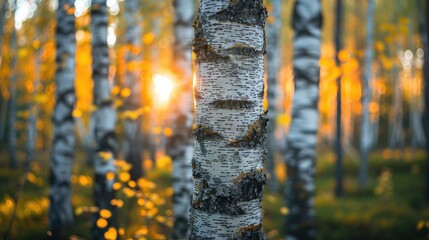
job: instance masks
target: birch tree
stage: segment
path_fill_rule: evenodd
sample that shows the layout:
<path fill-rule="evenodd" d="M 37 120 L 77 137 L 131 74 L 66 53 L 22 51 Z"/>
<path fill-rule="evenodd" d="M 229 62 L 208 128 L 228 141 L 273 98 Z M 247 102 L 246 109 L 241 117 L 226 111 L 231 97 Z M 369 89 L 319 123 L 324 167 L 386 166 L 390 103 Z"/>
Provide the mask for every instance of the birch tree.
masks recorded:
<path fill-rule="evenodd" d="M 141 26 L 142 20 L 140 13 L 139 2 L 138 0 L 127 0 L 125 3 L 125 17 L 127 25 L 125 36 L 126 43 L 128 47 L 127 58 L 126 87 L 131 90 L 131 95 L 124 101 L 124 111 L 139 112 L 142 107 L 142 99 L 141 72 L 140 67 L 130 67 L 133 66 L 140 66 L 141 60 L 141 40 L 142 30 Z M 125 137 L 124 148 L 126 161 L 132 164 L 132 168 L 130 172 L 133 180 L 136 180 L 142 176 L 142 161 L 141 157 L 142 137 L 141 129 L 142 115 L 131 114 L 132 116 L 136 115 L 136 118 L 126 118 L 124 125 L 124 133 Z"/>
<path fill-rule="evenodd" d="M 314 200 L 314 192 L 315 188 L 314 183 L 317 134 L 319 113 L 318 109 L 320 69 L 319 64 L 321 40 L 322 11 L 320 0 L 297 0 L 294 7 L 293 22 L 293 27 L 295 31 L 294 46 L 294 76 L 295 89 L 292 110 L 292 120 L 289 133 L 287 138 L 288 144 L 288 149 L 286 155 L 287 170 L 286 191 L 286 204 L 290 211 L 287 217 L 287 239 L 316 239 Z"/>
<path fill-rule="evenodd" d="M 423 4 L 422 0 L 418 0 L 417 4 L 419 11 L 419 25 L 420 31 L 424 52 L 424 66 L 423 64 L 424 84 L 423 92 L 424 98 L 424 112 L 422 120 L 422 124 L 424 129 L 426 146 L 426 159 L 425 180 L 424 198 L 429 203 L 429 123 L 428 125 L 429 119 L 429 53 L 429 4 Z M 426 11 L 426 16 L 423 12 L 424 8 Z"/>
<path fill-rule="evenodd" d="M 50 169 L 50 204 L 48 214 L 48 227 L 52 234 L 53 239 L 64 239 L 63 233 L 67 226 L 73 222 L 73 214 L 71 204 L 71 175 L 75 146 L 74 122 L 72 114 L 76 102 L 75 91 L 75 57 L 76 51 L 75 28 L 75 17 L 72 11 L 74 4 L 74 0 L 60 0 L 57 12 L 56 47 L 56 71 L 55 75 L 56 91 L 56 101 L 53 118 L 54 132 Z"/>
<path fill-rule="evenodd" d="M 16 153 L 17 149 L 17 144 L 16 121 L 16 117 L 17 111 L 16 107 L 17 103 L 16 102 L 17 68 L 17 57 L 18 53 L 17 38 L 17 32 L 15 26 L 15 22 L 16 21 L 12 20 L 13 26 L 12 24 L 12 29 L 10 43 L 10 48 L 12 49 L 13 55 L 11 59 L 10 68 L 11 68 L 10 83 L 9 91 L 10 95 L 9 104 L 9 116 L 8 120 L 9 124 L 8 133 L 8 143 L 9 165 L 12 169 L 17 167 L 17 157 Z M 14 7 L 11 15 L 14 20 L 15 18 L 15 10 L 17 5 L 17 1 L 14 1 Z"/>
<path fill-rule="evenodd" d="M 192 51 L 191 49 L 193 34 L 192 22 L 194 17 L 194 0 L 174 0 L 174 35 L 175 37 L 174 48 L 175 70 L 180 80 L 179 87 L 180 94 L 179 98 L 174 104 L 174 108 L 172 114 L 173 135 L 168 139 L 167 146 L 167 152 L 171 157 L 173 161 L 173 214 L 174 218 L 173 235 L 173 239 L 182 239 L 186 238 L 188 231 L 189 214 L 193 183 L 192 180 L 192 173 L 191 162 L 193 151 L 193 145 L 191 133 L 193 120 L 192 78 Z"/>
<path fill-rule="evenodd" d="M 7 9 L 7 5 L 8 1 L 3 0 L 0 7 L 1 7 L 0 11 L 0 67 L 2 66 L 3 60 L 3 52 L 2 54 L 3 44 L 4 29 L 5 21 L 5 17 Z M 5 95 L 2 95 L 2 100 L 0 114 L 0 143 L 4 140 L 4 136 L 5 128 L 6 118 L 8 107 L 8 105 L 9 101 Z"/>
<path fill-rule="evenodd" d="M 342 135 L 342 99 L 341 88 L 342 90 L 341 75 L 337 79 L 336 113 L 336 131 L 335 135 L 336 166 L 336 182 L 335 193 L 337 197 L 342 195 L 343 191 L 343 158 Z M 336 63 L 339 68 L 339 64 L 340 66 L 339 54 L 343 46 L 342 40 L 343 24 L 342 25 L 343 18 L 342 14 L 343 6 L 342 0 L 336 0 L 336 21 L 335 36 L 336 58 Z"/>
<path fill-rule="evenodd" d="M 106 0 L 93 0 L 91 10 L 92 51 L 92 77 L 94 82 L 93 99 L 96 110 L 94 113 L 94 133 L 96 144 L 96 152 L 94 164 L 95 172 L 95 185 L 94 194 L 95 204 L 99 210 L 94 217 L 94 224 L 92 234 L 92 239 L 105 239 L 104 233 L 116 225 L 115 220 L 115 210 L 110 201 L 116 196 L 112 188 L 114 178 L 109 176 L 116 173 L 114 162 L 114 156 L 116 148 L 115 133 L 114 133 L 116 118 L 116 113 L 112 106 L 111 85 L 108 78 L 109 68 L 109 58 L 107 41 L 108 15 Z M 97 220 L 101 218 L 100 211 L 110 212 L 112 216 L 106 219 L 107 223 L 105 227 L 101 227 L 96 224 Z"/>
<path fill-rule="evenodd" d="M 368 180 L 368 153 L 371 146 L 371 128 L 369 106 L 371 99 L 371 91 L 370 84 L 372 76 L 372 65 L 374 53 L 373 48 L 374 22 L 374 18 L 375 4 L 374 0 L 369 0 L 368 4 L 367 19 L 367 32 L 366 41 L 365 64 L 365 73 L 362 86 L 363 86 L 362 99 L 362 125 L 361 130 L 360 155 L 359 179 L 359 183 L 361 187 L 366 187 Z"/>
<path fill-rule="evenodd" d="M 268 86 L 267 90 L 268 106 L 268 118 L 272 120 L 267 124 L 267 164 L 268 172 L 272 177 L 268 182 L 268 187 L 275 192 L 278 188 L 277 180 L 275 177 L 275 153 L 276 153 L 278 144 L 276 140 L 275 135 L 277 112 L 277 93 L 278 85 L 277 80 L 279 72 L 281 53 L 279 41 L 280 41 L 281 21 L 281 0 L 271 0 L 272 8 L 271 14 L 273 18 L 273 22 L 267 25 L 267 78 Z"/>
<path fill-rule="evenodd" d="M 194 24 L 195 37 L 193 43 L 193 49 L 196 55 L 196 81 L 194 91 L 196 106 L 196 117 L 193 132 L 195 137 L 193 159 L 192 163 L 194 180 L 194 186 L 191 209 L 190 228 L 190 239 L 264 239 L 261 204 L 266 175 L 262 165 L 267 153 L 265 149 L 267 119 L 262 107 L 264 70 L 263 55 L 265 51 L 264 28 L 267 14 L 262 0 L 247 1 L 243 0 L 205 0 L 200 2 L 199 12 Z"/>

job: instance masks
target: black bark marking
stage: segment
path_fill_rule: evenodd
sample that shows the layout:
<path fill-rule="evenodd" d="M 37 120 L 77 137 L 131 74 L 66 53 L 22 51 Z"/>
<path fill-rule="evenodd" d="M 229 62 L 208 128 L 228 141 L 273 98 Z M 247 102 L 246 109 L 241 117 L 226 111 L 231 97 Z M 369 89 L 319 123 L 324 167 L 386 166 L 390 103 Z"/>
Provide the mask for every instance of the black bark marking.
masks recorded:
<path fill-rule="evenodd" d="M 246 133 L 244 137 L 240 139 L 236 140 L 232 140 L 228 145 L 228 146 L 233 147 L 243 147 L 252 148 L 265 143 L 266 139 L 266 134 L 267 130 L 266 128 L 268 120 L 265 116 L 267 114 L 265 113 L 261 115 L 260 116 L 258 120 L 257 120 L 253 123 L 249 125 Z"/>
<path fill-rule="evenodd" d="M 205 155 L 207 151 L 204 144 L 204 141 L 209 140 L 219 140 L 224 138 L 220 135 L 220 134 L 213 130 L 205 126 L 201 125 L 196 125 L 195 127 L 194 125 L 192 132 L 194 136 L 199 143 L 201 148 L 201 152 Z"/>
<path fill-rule="evenodd" d="M 263 84 L 262 89 L 262 90 L 259 95 L 259 96 L 262 100 L 264 98 L 265 90 L 265 84 Z"/>
<path fill-rule="evenodd" d="M 226 9 L 221 11 L 214 15 L 214 18 L 219 21 L 228 21 L 233 22 L 250 25 L 257 25 L 264 29 L 267 16 L 268 16 L 267 11 L 263 4 L 263 0 L 255 0 L 251 1 L 245 0 L 231 0 L 229 5 Z"/>
<path fill-rule="evenodd" d="M 223 139 L 223 137 L 217 132 L 213 130 L 208 127 L 201 125 L 197 125 L 193 127 L 193 134 L 198 142 L 202 142 L 206 140 L 216 140 Z"/>
<path fill-rule="evenodd" d="M 213 107 L 221 109 L 246 109 L 253 108 L 255 105 L 255 103 L 251 101 L 245 100 L 236 100 L 233 99 L 229 100 L 217 100 L 210 103 Z"/>
<path fill-rule="evenodd" d="M 264 54 L 264 50 L 260 51 L 256 50 L 254 47 L 243 44 L 235 44 L 235 45 L 227 49 L 227 51 L 229 54 L 240 55 L 250 57 L 254 57 L 259 56 Z"/>
<path fill-rule="evenodd" d="M 262 224 L 257 224 L 259 225 L 251 225 L 243 227 L 238 230 L 236 234 L 238 236 L 234 239 L 237 240 L 258 240 L 265 239 L 264 233 L 263 231 Z"/>
<path fill-rule="evenodd" d="M 197 179 L 206 179 L 204 180 L 210 181 L 211 178 L 208 172 L 205 170 L 201 168 L 201 164 L 196 162 L 194 158 L 191 161 L 193 171 L 192 172 L 194 178 Z"/>
<path fill-rule="evenodd" d="M 195 199 L 192 203 L 193 208 L 210 213 L 216 213 L 232 215 L 240 215 L 245 213 L 242 208 L 238 204 L 239 202 L 250 201 L 256 199 L 262 199 L 263 193 L 263 186 L 266 182 L 267 176 L 266 172 L 262 169 L 255 169 L 247 173 L 243 173 L 233 181 L 235 183 L 231 186 L 226 186 L 222 184 L 212 184 L 212 187 L 207 180 L 203 178 L 197 186 L 198 192 Z"/>

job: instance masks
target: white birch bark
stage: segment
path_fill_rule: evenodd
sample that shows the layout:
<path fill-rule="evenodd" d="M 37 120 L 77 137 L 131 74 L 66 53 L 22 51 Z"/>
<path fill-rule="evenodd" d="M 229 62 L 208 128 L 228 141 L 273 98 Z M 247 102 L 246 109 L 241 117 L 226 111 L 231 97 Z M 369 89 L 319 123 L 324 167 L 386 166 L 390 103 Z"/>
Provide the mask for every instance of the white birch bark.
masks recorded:
<path fill-rule="evenodd" d="M 278 150 L 278 142 L 275 137 L 277 110 L 277 97 L 278 85 L 277 80 L 280 68 L 281 55 L 280 42 L 281 20 L 281 0 L 271 0 L 272 8 L 271 16 L 273 16 L 274 22 L 267 25 L 267 52 L 266 56 L 267 72 L 267 85 L 268 111 L 267 116 L 270 120 L 267 125 L 267 163 L 266 163 L 268 171 L 271 177 L 268 181 L 268 186 L 271 191 L 278 191 L 278 183 L 275 174 L 275 154 Z"/>
<path fill-rule="evenodd" d="M 7 9 L 6 3 L 9 1 L 3 0 L 1 5 L 0 20 L 0 67 L 2 66 L 3 60 L 3 56 L 2 52 L 3 46 L 3 39 L 5 20 L 5 16 Z M 0 144 L 3 140 L 4 134 L 5 130 L 6 117 L 8 109 L 9 99 L 6 99 L 6 97 L 2 95 L 2 100 L 0 114 Z"/>
<path fill-rule="evenodd" d="M 37 115 L 38 109 L 37 111 L 37 106 L 34 102 L 34 97 L 36 96 L 38 87 L 40 80 L 40 68 L 41 54 L 41 50 L 42 49 L 39 48 L 35 49 L 36 53 L 35 68 L 35 78 L 33 84 L 32 100 L 31 101 L 29 106 L 29 110 L 30 114 L 29 119 L 27 135 L 27 144 L 26 148 L 27 154 L 27 158 L 25 164 L 27 168 L 28 168 L 34 158 L 35 151 L 36 133 L 37 135 L 36 122 Z"/>
<path fill-rule="evenodd" d="M 141 65 L 141 56 L 142 18 L 140 14 L 140 5 L 138 0 L 127 0 L 125 3 L 125 17 L 127 26 L 125 34 L 125 40 L 128 47 L 127 58 L 127 66 L 125 84 L 131 91 L 131 95 L 124 101 L 124 110 L 138 112 L 142 107 L 142 102 Z M 141 129 L 142 117 L 141 115 L 136 118 L 129 118 L 125 119 L 124 128 L 124 142 L 125 160 L 133 165 L 130 172 L 133 180 L 136 180 L 143 176 L 142 167 L 141 151 L 142 143 L 142 136 Z M 139 66 L 132 68 L 129 66 Z"/>
<path fill-rule="evenodd" d="M 12 169 L 17 167 L 17 157 L 16 153 L 17 147 L 16 121 L 16 92 L 17 70 L 17 55 L 18 50 L 17 41 L 16 30 L 14 26 L 15 24 L 14 19 L 13 24 L 10 43 L 10 47 L 13 52 L 13 54 L 10 65 L 11 70 L 9 91 L 10 95 L 9 104 L 9 115 L 8 122 L 9 120 L 8 139 L 8 143 L 9 165 Z M 18 1 L 14 1 L 14 7 L 11 15 L 13 19 L 15 17 L 15 9 Z"/>
<path fill-rule="evenodd" d="M 96 144 L 96 154 L 94 163 L 95 173 L 95 182 L 94 196 L 95 204 L 99 210 L 106 209 L 110 211 L 113 215 L 107 221 L 108 223 L 106 227 L 100 228 L 95 225 L 99 217 L 99 212 L 95 213 L 94 220 L 94 225 L 92 231 L 92 239 L 104 239 L 104 233 L 111 227 L 116 227 L 115 216 L 115 209 L 111 204 L 111 200 L 115 198 L 115 194 L 112 188 L 114 179 L 109 180 L 106 176 L 109 172 L 117 173 L 114 163 L 114 156 L 116 152 L 115 130 L 116 112 L 112 106 L 111 85 L 108 77 L 109 69 L 109 58 L 107 40 L 108 14 L 106 0 L 93 0 L 91 10 L 92 49 L 92 77 L 94 82 L 93 99 L 96 110 L 93 115 L 94 121 L 94 136 Z"/>
<path fill-rule="evenodd" d="M 426 159 L 424 191 L 424 197 L 425 201 L 429 201 L 429 124 L 427 124 L 429 121 L 429 53 L 429 18 L 429 4 L 424 5 L 423 0 L 418 0 L 417 5 L 419 17 L 419 27 L 424 51 L 423 68 L 424 88 L 422 89 L 424 98 L 424 111 L 422 119 L 422 123 L 426 140 L 425 148 L 426 152 Z M 426 16 L 424 13 L 424 8 L 426 11 Z"/>
<path fill-rule="evenodd" d="M 294 77 L 295 89 L 292 108 L 292 120 L 289 133 L 287 137 L 288 149 L 285 157 L 287 165 L 286 196 L 286 204 L 290 211 L 287 217 L 287 239 L 316 239 L 314 200 L 314 181 L 317 135 L 319 115 L 318 109 L 320 70 L 319 61 L 320 57 L 321 37 L 322 13 L 321 4 L 320 0 L 297 0 L 294 8 L 293 23 L 293 27 L 295 31 L 294 46 Z"/>
<path fill-rule="evenodd" d="M 262 214 L 261 203 L 266 176 L 263 166 L 263 162 L 266 156 L 265 144 L 266 140 L 266 120 L 262 105 L 264 68 L 263 57 L 265 50 L 264 30 L 266 15 L 266 11 L 261 0 L 248 1 L 244 0 L 205 0 L 200 2 L 199 12 L 194 24 L 195 35 L 193 45 L 196 56 L 196 81 L 194 91 L 196 103 L 196 118 L 193 133 L 196 138 L 194 142 L 193 168 L 194 184 L 190 223 L 190 239 L 265 239 L 262 227 Z"/>
<path fill-rule="evenodd" d="M 74 0 L 60 0 L 57 12 L 56 49 L 56 72 L 55 76 L 56 90 L 56 101 L 53 118 L 54 132 L 50 169 L 50 203 L 48 215 L 48 227 L 52 234 L 52 239 L 63 239 L 62 233 L 73 221 L 73 214 L 71 204 L 71 179 L 72 164 L 74 159 L 75 139 L 74 123 L 72 115 L 76 100 L 75 93 L 75 57 L 76 51 L 75 28 L 75 15 L 69 11 L 74 8 Z"/>
<path fill-rule="evenodd" d="M 372 67 L 374 52 L 373 48 L 374 34 L 374 18 L 375 4 L 374 0 L 369 0 L 368 4 L 367 19 L 367 27 L 365 62 L 365 73 L 362 85 L 362 123 L 361 132 L 360 155 L 359 178 L 359 183 L 361 188 L 366 187 L 368 182 L 368 153 L 371 146 L 371 128 L 369 106 L 371 99 L 371 91 Z"/>
<path fill-rule="evenodd" d="M 343 109 L 342 98 L 342 76 L 338 76 L 336 80 L 337 84 L 336 108 L 335 125 L 336 129 L 335 134 L 335 143 L 336 161 L 336 165 L 335 172 L 336 180 L 335 193 L 337 197 L 341 196 L 343 192 L 343 129 L 343 125 L 342 120 L 343 114 L 342 107 Z M 340 64 L 339 53 L 343 47 L 342 35 L 343 29 L 343 0 L 337 0 L 336 3 L 335 41 L 336 55 L 336 64 L 339 68 L 341 63 Z"/>
<path fill-rule="evenodd" d="M 183 239 L 187 237 L 189 226 L 189 214 L 193 183 L 192 180 L 192 173 L 191 162 L 193 151 L 193 143 L 191 133 L 193 121 L 192 77 L 192 40 L 194 33 L 192 26 L 192 22 L 194 18 L 194 0 L 174 0 L 174 34 L 175 38 L 174 47 L 175 70 L 180 81 L 178 84 L 179 98 L 172 103 L 174 107 L 171 112 L 173 135 L 167 140 L 167 154 L 170 155 L 173 161 L 173 214 L 174 218 L 173 235 L 173 239 Z"/>

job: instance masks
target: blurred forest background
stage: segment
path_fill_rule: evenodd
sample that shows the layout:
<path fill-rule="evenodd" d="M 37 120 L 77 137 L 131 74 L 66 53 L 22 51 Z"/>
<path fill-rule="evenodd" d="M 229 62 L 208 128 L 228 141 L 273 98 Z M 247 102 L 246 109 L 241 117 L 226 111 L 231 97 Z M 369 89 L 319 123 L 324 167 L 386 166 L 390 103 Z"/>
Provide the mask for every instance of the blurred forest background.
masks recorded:
<path fill-rule="evenodd" d="M 367 21 L 367 1 L 342 0 L 342 26 L 337 24 L 337 0 L 322 0 L 323 24 L 320 70 L 319 124 L 316 169 L 316 195 L 315 202 L 318 239 L 429 239 L 429 209 L 424 197 L 425 190 L 425 174 L 429 174 L 422 120 L 424 105 L 424 59 L 426 54 L 421 30 L 426 22 L 426 1 L 375 0 L 373 58 L 371 69 L 369 113 L 370 125 L 370 147 L 367 184 L 359 182 L 362 102 L 362 83 L 364 75 Z M 140 48 L 136 50 L 142 58 L 139 62 L 127 61 L 127 52 L 134 51 L 126 39 L 127 24 L 125 6 L 126 0 L 107 0 L 108 14 L 107 39 L 109 59 L 108 77 L 111 85 L 112 105 L 118 114 L 115 129 L 117 140 L 116 166 L 118 174 L 113 187 L 117 192 L 113 203 L 117 208 L 117 229 L 109 233 L 122 239 L 171 239 L 173 224 L 172 178 L 173 162 L 168 153 L 168 138 L 174 134 L 171 116 L 180 81 L 180 74 L 176 71 L 174 53 L 174 8 L 172 0 L 138 0 L 136 9 L 141 18 Z M 55 0 L 2 0 L 1 5 L 0 130 L 0 231 L 10 239 L 43 239 L 47 234 L 49 199 L 49 170 L 53 141 L 53 117 L 55 93 L 56 13 L 59 3 Z M 75 76 L 76 103 L 73 113 L 77 142 L 71 176 L 74 223 L 65 234 L 71 239 L 90 239 L 93 213 L 99 211 L 93 201 L 94 173 L 92 163 L 94 158 L 91 116 L 97 110 L 93 98 L 91 38 L 91 2 L 87 0 L 75 0 L 75 8 L 68 9 L 76 17 L 75 30 L 76 49 Z M 281 27 L 279 45 L 281 56 L 276 86 L 277 96 L 274 106 L 278 113 L 269 121 L 276 122 L 273 172 L 264 196 L 264 229 L 268 239 L 285 239 L 285 216 L 290 212 L 285 204 L 283 187 L 287 177 L 284 156 L 291 117 L 293 90 L 293 44 L 292 13 L 294 1 L 281 1 L 280 19 L 268 18 L 268 25 L 278 21 Z M 138 120 L 142 142 L 140 150 L 142 177 L 135 179 L 130 172 L 131 166 L 125 159 L 126 137 L 123 129 L 127 119 Z M 141 105 L 132 111 L 126 108 L 127 99 L 134 90 L 126 81 L 127 71 L 140 70 Z M 337 78 L 341 79 L 341 117 L 342 129 L 341 142 L 344 159 L 342 169 L 336 170 Z M 341 26 L 341 46 L 337 54 L 336 35 L 337 26 Z M 338 171 L 342 172 L 342 189 L 338 191 Z M 101 219 L 109 219 L 111 212 L 100 213 Z M 269 14 L 273 11 L 272 3 L 267 0 L 266 4 Z M 195 1 L 193 12 L 197 12 L 198 1 Z M 105 227 L 106 222 L 98 221 L 99 227 Z M 268 108 L 268 101 L 265 97 L 264 106 Z"/>

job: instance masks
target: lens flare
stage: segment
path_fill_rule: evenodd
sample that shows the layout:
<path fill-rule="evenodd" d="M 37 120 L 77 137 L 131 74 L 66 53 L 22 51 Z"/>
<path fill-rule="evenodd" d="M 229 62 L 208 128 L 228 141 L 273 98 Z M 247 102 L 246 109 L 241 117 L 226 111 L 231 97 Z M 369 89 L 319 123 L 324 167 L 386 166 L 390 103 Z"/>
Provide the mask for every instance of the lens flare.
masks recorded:
<path fill-rule="evenodd" d="M 154 98 L 162 105 L 166 104 L 170 98 L 174 88 L 174 84 L 172 80 L 168 77 L 160 74 L 156 74 L 153 76 L 154 92 Z"/>

